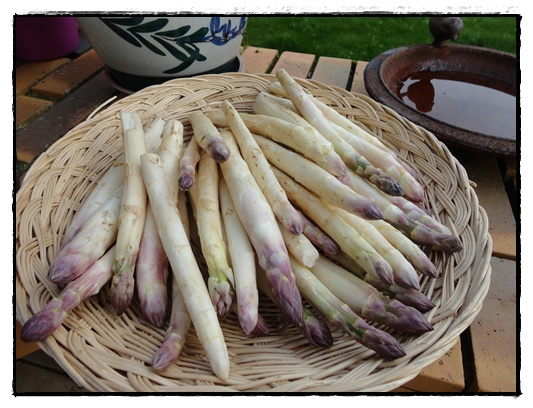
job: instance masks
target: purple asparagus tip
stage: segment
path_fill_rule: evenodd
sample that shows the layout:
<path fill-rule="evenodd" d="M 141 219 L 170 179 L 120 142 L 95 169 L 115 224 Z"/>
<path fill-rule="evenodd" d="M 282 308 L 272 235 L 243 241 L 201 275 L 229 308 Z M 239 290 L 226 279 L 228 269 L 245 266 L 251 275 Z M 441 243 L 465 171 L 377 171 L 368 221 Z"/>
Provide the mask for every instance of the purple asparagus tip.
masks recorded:
<path fill-rule="evenodd" d="M 436 239 L 437 243 L 434 247 L 443 251 L 452 253 L 456 252 L 460 252 L 463 248 L 462 244 L 458 237 L 452 235 L 446 234 L 434 234 Z"/>
<path fill-rule="evenodd" d="M 230 150 L 224 141 L 216 142 L 212 144 L 207 148 L 207 152 L 209 156 L 213 158 L 217 163 L 222 163 L 228 160 L 230 156 Z"/>
<path fill-rule="evenodd" d="M 268 335 L 270 331 L 267 323 L 263 316 L 259 315 L 258 316 L 257 323 L 253 330 L 252 330 L 251 334 L 255 336 L 264 336 Z"/>
<path fill-rule="evenodd" d="M 330 347 L 333 343 L 333 338 L 331 332 L 329 328 L 323 321 L 319 319 L 306 309 L 304 309 L 304 324 L 301 329 L 302 333 L 307 340 L 314 346 L 319 347 Z"/>
<path fill-rule="evenodd" d="M 50 335 L 60 326 L 67 316 L 67 313 L 57 310 L 61 303 L 59 300 L 53 300 L 37 313 L 28 319 L 22 328 L 21 335 L 21 339 L 26 342 L 36 342 L 45 340 Z"/>
<path fill-rule="evenodd" d="M 152 368 L 157 371 L 160 372 L 164 371 L 177 360 L 181 351 L 181 348 L 176 342 L 169 338 L 169 339 L 163 342 L 161 346 L 157 351 L 154 356 L 152 363 Z"/>
<path fill-rule="evenodd" d="M 48 274 L 48 278 L 55 283 L 65 284 L 80 276 L 91 265 L 87 265 L 87 258 L 83 257 L 79 254 L 74 254 L 72 255 L 58 256 L 59 261 L 52 264 L 49 269 Z"/>
<path fill-rule="evenodd" d="M 389 334 L 373 327 L 374 326 L 369 326 L 365 332 L 361 343 L 373 350 L 381 357 L 388 359 L 394 359 L 402 357 L 406 355 L 405 351 L 396 339 Z"/>
<path fill-rule="evenodd" d="M 393 315 L 393 324 L 389 323 L 388 326 L 404 333 L 419 335 L 433 330 L 432 326 L 423 314 L 418 310 L 412 307 L 405 305 L 397 300 L 392 299 L 387 308 L 387 310 L 391 310 Z"/>
<path fill-rule="evenodd" d="M 384 218 L 383 214 L 380 208 L 375 204 L 371 202 L 370 202 L 369 206 L 363 212 L 363 214 L 366 219 L 373 220 L 379 220 Z"/>

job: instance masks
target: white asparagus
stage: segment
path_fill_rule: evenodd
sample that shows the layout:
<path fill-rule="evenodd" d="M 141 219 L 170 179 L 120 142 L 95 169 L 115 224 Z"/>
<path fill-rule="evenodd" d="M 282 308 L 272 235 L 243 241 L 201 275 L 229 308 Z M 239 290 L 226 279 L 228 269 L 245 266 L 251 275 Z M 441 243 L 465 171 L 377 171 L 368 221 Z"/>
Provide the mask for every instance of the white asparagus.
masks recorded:
<path fill-rule="evenodd" d="M 111 277 L 111 266 L 114 255 L 114 246 L 107 253 L 93 263 L 82 275 L 68 283 L 62 288 L 60 293 L 56 296 L 39 311 L 24 323 L 21 334 L 22 341 L 32 342 L 43 341 L 57 329 L 64 321 L 68 316 L 70 311 L 76 307 L 84 300 L 98 293 L 103 286 L 108 282 Z"/>
<path fill-rule="evenodd" d="M 362 138 L 356 136 L 347 130 L 333 123 L 332 124 L 333 129 L 351 146 L 368 160 L 374 167 L 382 169 L 384 173 L 391 177 L 398 182 L 402 189 L 405 196 L 416 202 L 421 202 L 424 198 L 424 188 L 401 163 L 397 161 L 395 157 L 389 152 L 384 151 L 378 147 Z"/>
<path fill-rule="evenodd" d="M 294 152 L 267 138 L 258 135 L 254 135 L 256 142 L 269 162 L 275 167 L 292 177 L 296 181 L 312 191 L 323 200 L 331 204 L 342 208 L 350 212 L 356 212 L 369 219 L 381 219 L 383 216 L 380 209 L 370 200 L 366 197 L 359 194 L 332 175 L 303 156 L 298 153 Z"/>
<path fill-rule="evenodd" d="M 152 361 L 152 367 L 157 371 L 165 371 L 171 364 L 177 360 L 186 341 L 186 337 L 191 325 L 192 321 L 175 275 L 173 274 L 171 278 L 172 285 L 171 300 L 171 310 L 169 324 L 163 342 L 156 352 Z M 178 191 L 178 208 L 180 219 L 183 224 L 185 235 L 190 239 L 187 204 L 186 203 L 186 198 L 183 192 Z"/>
<path fill-rule="evenodd" d="M 224 141 L 221 137 L 219 132 L 209 118 L 202 111 L 196 111 L 191 113 L 189 117 L 193 130 L 193 136 L 201 148 L 206 151 L 209 156 L 214 159 L 217 163 L 221 163 L 225 161 L 229 158 L 230 153 Z"/>
<path fill-rule="evenodd" d="M 75 214 L 65 231 L 62 242 L 62 246 L 66 245 L 82 227 L 85 222 L 112 196 L 117 188 L 121 188 L 123 184 L 125 175 L 125 157 L 122 153 L 115 161 L 111 167 L 107 170 L 91 192 L 86 198 L 81 206 Z M 154 116 L 144 127 L 146 145 L 148 151 L 154 151 L 159 145 L 164 122 L 161 118 Z"/>
<path fill-rule="evenodd" d="M 418 276 L 413 266 L 403 255 L 400 251 L 396 248 L 367 220 L 354 214 L 351 214 L 339 208 L 332 208 L 338 214 L 361 235 L 364 236 L 366 241 L 389 263 L 392 268 L 395 282 L 418 289 L 420 288 L 420 284 Z"/>
<path fill-rule="evenodd" d="M 237 144 L 231 131 L 223 128 L 221 132 L 231 152 L 231 158 L 220 166 L 235 208 L 255 250 L 259 264 L 266 274 L 280 311 L 287 321 L 299 327 L 302 325 L 303 313 L 301 297 L 295 282 L 290 266 L 289 255 L 275 217 L 269 204 L 250 171 L 248 166 L 239 152 Z"/>
<path fill-rule="evenodd" d="M 255 113 L 259 115 L 263 115 L 284 120 L 295 125 L 300 126 L 310 133 L 313 134 L 315 139 L 320 140 L 323 145 L 333 146 L 330 141 L 325 138 L 321 133 L 300 115 L 290 100 L 288 102 L 295 109 L 291 109 L 283 105 L 281 105 L 265 92 L 260 92 L 254 100 L 252 108 Z M 338 179 L 346 185 L 348 182 L 348 176 L 337 176 Z M 338 156 L 340 161 L 342 161 L 342 157 Z"/>
<path fill-rule="evenodd" d="M 335 151 L 331 143 L 323 138 L 317 138 L 316 132 L 279 118 L 269 116 L 246 113 L 240 113 L 241 118 L 246 125 L 250 132 L 262 135 L 283 144 L 300 153 L 309 159 L 316 163 L 327 171 L 343 180 L 346 176 L 346 165 Z M 211 120 L 217 125 L 223 127 L 228 125 L 227 121 L 224 114 L 221 110 L 214 110 L 206 113 Z"/>
<path fill-rule="evenodd" d="M 441 223 L 429 213 L 426 209 L 422 208 L 418 205 L 408 200 L 403 197 L 393 197 L 387 196 L 386 198 L 394 205 L 401 209 L 405 213 L 408 218 L 421 223 L 429 228 L 437 231 L 441 233 L 446 234 L 452 235 L 450 229 Z"/>
<path fill-rule="evenodd" d="M 308 308 L 304 304 L 303 311 L 303 325 L 297 328 L 309 342 L 311 344 L 318 347 L 330 347 L 333 343 L 333 338 L 330 330 L 327 324 L 322 320 L 316 317 L 312 310 Z M 257 282 L 260 292 L 273 302 L 276 303 L 275 299 L 264 272 L 259 266 L 257 269 Z"/>
<path fill-rule="evenodd" d="M 304 235 L 300 235 L 296 236 L 290 233 L 283 228 L 280 228 L 285 243 L 289 253 L 303 265 L 307 267 L 313 266 L 317 260 L 319 256 L 319 252 L 313 245 L 309 239 Z"/>
<path fill-rule="evenodd" d="M 191 319 L 181 293 L 176 279 L 172 276 L 171 314 L 169 323 L 164 340 L 154 355 L 151 366 L 155 370 L 161 372 L 169 368 L 169 366 L 177 360 L 185 343 L 187 334 L 191 325 Z"/>
<path fill-rule="evenodd" d="M 236 109 L 227 101 L 223 101 L 222 106 L 222 110 L 225 116 L 229 126 L 240 148 L 241 153 L 257 183 L 270 205 L 275 215 L 285 229 L 293 234 L 298 235 L 302 233 L 303 227 L 302 221 L 296 209 L 293 207 L 272 171 L 268 162 L 253 136 L 244 123 Z"/>
<path fill-rule="evenodd" d="M 383 215 L 384 220 L 393 224 L 394 225 L 408 225 L 408 221 L 404 212 L 390 201 L 387 199 L 388 195 L 386 195 L 369 183 L 362 177 L 352 170 L 348 169 L 348 175 L 349 179 L 348 186 L 357 193 L 372 200 L 375 205 L 379 207 Z"/>
<path fill-rule="evenodd" d="M 258 313 L 259 299 L 256 278 L 256 268 L 255 253 L 252 245 L 233 204 L 228 188 L 224 179 L 220 177 L 219 184 L 220 207 L 223 223 L 226 233 L 226 239 L 235 281 L 235 292 L 237 303 L 237 314 L 241 328 L 248 335 L 253 332 L 258 322 Z"/>
<path fill-rule="evenodd" d="M 355 260 L 370 277 L 389 283 L 394 281 L 392 268 L 372 246 L 325 203 L 321 201 L 318 197 L 299 184 L 290 177 L 278 169 L 274 168 L 274 170 L 278 179 L 290 198 L 300 209 L 303 213 L 308 215 L 317 225 L 336 241 L 342 251 L 343 251 Z"/>
<path fill-rule="evenodd" d="M 355 313 L 368 320 L 383 324 L 400 332 L 418 335 L 430 331 L 432 327 L 422 313 L 415 309 L 407 306 L 396 300 L 392 300 L 358 277 L 325 257 L 323 255 L 310 270 L 333 294 L 350 307 Z"/>
<path fill-rule="evenodd" d="M 348 168 L 352 169 L 363 175 L 379 188 L 388 194 L 396 196 L 402 195 L 403 191 L 397 181 L 384 173 L 382 169 L 372 166 L 364 156 L 345 141 L 337 132 L 330 122 L 311 100 L 313 97 L 302 88 L 283 68 L 275 72 L 278 79 L 296 108 L 303 118 L 329 141 L 331 142 L 335 150 L 346 164 Z"/>
<path fill-rule="evenodd" d="M 303 233 L 315 247 L 321 249 L 324 253 L 331 254 L 335 254 L 339 252 L 339 247 L 337 243 L 330 237 L 308 219 L 304 214 L 300 212 L 300 215 L 304 223 L 304 229 Z"/>
<path fill-rule="evenodd" d="M 405 356 L 406 353 L 396 339 L 389 334 L 370 325 L 350 308 L 347 304 L 343 302 L 324 285 L 309 269 L 298 263 L 295 259 L 291 257 L 291 265 L 295 274 L 298 285 L 304 297 L 330 321 L 349 335 L 352 339 L 373 350 L 379 355 L 384 358 L 397 358 Z"/>
<path fill-rule="evenodd" d="M 179 188 L 185 191 L 188 191 L 194 183 L 196 171 L 196 167 L 200 159 L 200 147 L 197 142 L 196 138 L 192 137 L 189 141 L 183 153 L 182 157 L 180 161 L 180 174 L 178 182 Z"/>
<path fill-rule="evenodd" d="M 118 188 L 113 196 L 108 199 L 82 226 L 80 230 L 66 245 L 62 247 L 50 265 L 48 272 L 48 278 L 53 282 L 60 284 L 68 283 L 82 274 L 113 245 L 117 237 L 120 208 L 122 193 L 122 188 Z"/>
<path fill-rule="evenodd" d="M 205 151 L 201 156 L 198 166 L 197 180 L 188 192 L 194 209 L 202 253 L 207 265 L 208 279 L 208 288 L 213 303 L 220 318 L 224 318 L 230 310 L 233 302 L 234 276 L 233 271 L 229 264 L 226 247 L 223 236 L 219 199 L 219 177 L 217 164 Z"/>
<path fill-rule="evenodd" d="M 177 207 L 173 200 L 166 181 L 159 157 L 154 154 L 147 153 L 141 157 L 143 177 L 159 231 L 162 242 L 168 257 L 174 275 L 177 281 L 200 342 L 206 351 L 209 363 L 216 376 L 223 380 L 227 380 L 229 376 L 229 357 L 227 347 L 221 327 L 200 269 L 186 233 Z"/>
<path fill-rule="evenodd" d="M 142 313 L 151 323 L 159 327 L 163 324 L 168 305 L 167 281 L 168 277 L 168 259 L 164 251 L 157 229 L 151 206 L 148 201 L 146 208 L 146 215 L 136 264 L 135 277 L 135 283 Z M 161 158 L 168 184 L 172 189 L 172 195 L 177 201 L 177 192 L 178 166 L 183 144 L 183 125 L 178 120 L 169 120 L 165 124 L 162 134 L 161 144 L 156 152 Z"/>
<path fill-rule="evenodd" d="M 123 130 L 123 135 L 125 150 L 125 157 L 127 169 L 122 197 L 119 219 L 119 228 L 116 241 L 115 258 L 113 265 L 113 275 L 110 293 L 112 306 L 119 315 L 125 311 L 131 302 L 135 289 L 134 277 L 135 265 L 139 249 L 146 212 L 147 198 L 145 187 L 142 178 L 140 156 L 146 153 L 146 146 L 143 128 L 138 113 L 123 110 L 120 114 Z"/>
<path fill-rule="evenodd" d="M 334 124 L 343 128 L 369 143 L 380 149 L 384 152 L 392 155 L 411 175 L 415 180 L 419 181 L 419 176 L 416 170 L 415 170 L 397 155 L 393 150 L 388 147 L 375 135 L 368 132 L 330 106 L 316 98 L 311 98 L 312 102 L 320 109 L 326 118 Z M 268 93 L 263 91 L 269 98 L 285 108 L 297 113 L 298 112 L 294 105 L 290 100 L 287 93 L 283 88 L 280 83 L 276 81 L 268 85 Z"/>
<path fill-rule="evenodd" d="M 386 222 L 381 220 L 377 220 L 369 222 L 379 231 L 379 233 L 387 240 L 400 252 L 405 256 L 414 267 L 424 275 L 432 277 L 438 277 L 438 271 L 433 263 L 422 249 L 400 231 L 393 226 Z"/>

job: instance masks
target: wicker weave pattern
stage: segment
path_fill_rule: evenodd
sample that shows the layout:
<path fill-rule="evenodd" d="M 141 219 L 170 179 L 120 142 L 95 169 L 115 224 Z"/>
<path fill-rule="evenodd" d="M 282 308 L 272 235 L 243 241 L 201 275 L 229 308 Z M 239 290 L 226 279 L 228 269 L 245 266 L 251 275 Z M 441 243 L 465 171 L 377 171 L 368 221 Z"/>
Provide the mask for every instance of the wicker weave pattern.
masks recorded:
<path fill-rule="evenodd" d="M 421 278 L 422 291 L 438 306 L 428 314 L 434 330 L 419 337 L 395 335 L 407 352 L 407 357 L 390 362 L 382 360 L 332 327 L 335 343 L 330 349 L 319 349 L 309 345 L 297 330 L 285 324 L 274 306 L 265 300 L 260 311 L 270 322 L 272 334 L 263 338 L 245 337 L 234 314 L 222 322 L 231 361 L 231 373 L 228 383 L 222 383 L 212 373 L 193 329 L 189 332 L 186 345 L 177 363 L 161 376 L 150 368 L 151 361 L 164 336 L 165 328 L 154 328 L 144 320 L 135 302 L 126 313 L 117 318 L 109 305 L 106 290 L 86 301 L 72 312 L 61 327 L 40 346 L 80 385 L 91 391 L 108 392 L 224 392 L 228 391 L 281 392 L 365 392 L 388 391 L 412 379 L 426 366 L 437 360 L 455 344 L 460 333 L 466 329 L 479 311 L 489 287 L 492 242 L 488 233 L 488 221 L 468 180 L 466 172 L 444 145 L 431 134 L 369 98 L 309 80 L 298 79 L 299 83 L 321 100 L 378 136 L 421 174 L 421 180 L 426 189 L 426 203 L 437 218 L 461 238 L 464 250 L 456 254 L 431 253 L 430 257 L 441 272 L 440 279 Z M 119 114 L 121 110 L 136 110 L 144 122 L 156 115 L 164 119 L 177 118 L 185 125 L 185 141 L 189 140 L 192 131 L 187 117 L 192 110 L 216 108 L 222 100 L 229 99 L 238 110 L 249 111 L 256 95 L 277 79 L 271 75 L 252 75 L 236 73 L 175 80 L 139 92 L 115 103 L 73 129 L 40 157 L 28 172 L 16 198 L 16 318 L 23 323 L 58 293 L 58 287 L 47 280 L 47 269 L 59 248 L 62 236 L 73 215 L 98 180 L 123 150 Z"/>

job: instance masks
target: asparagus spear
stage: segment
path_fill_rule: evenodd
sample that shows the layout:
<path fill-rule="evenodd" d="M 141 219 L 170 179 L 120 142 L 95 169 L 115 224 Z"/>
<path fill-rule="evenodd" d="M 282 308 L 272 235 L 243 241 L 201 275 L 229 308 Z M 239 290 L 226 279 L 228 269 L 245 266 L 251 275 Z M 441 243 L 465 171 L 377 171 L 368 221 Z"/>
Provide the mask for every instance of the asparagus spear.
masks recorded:
<path fill-rule="evenodd" d="M 172 274 L 171 309 L 169 325 L 165 334 L 165 338 L 153 357 L 152 366 L 156 371 L 164 371 L 178 358 L 185 343 L 187 334 L 191 325 L 191 318 L 179 286 L 178 280 Z M 190 233 L 186 198 L 183 192 L 178 192 L 178 203 L 177 207 L 180 219 L 183 225 L 185 235 L 190 241 Z"/>
<path fill-rule="evenodd" d="M 223 239 L 219 197 L 219 177 L 217 164 L 207 153 L 201 154 L 198 168 L 197 181 L 188 192 L 195 212 L 201 249 L 207 265 L 208 276 L 208 288 L 213 303 L 220 318 L 224 318 L 230 310 L 233 301 L 234 275 L 226 254 L 226 245 Z"/>
<path fill-rule="evenodd" d="M 190 114 L 190 120 L 193 130 L 194 137 L 201 148 L 206 151 L 209 156 L 214 159 L 217 163 L 221 163 L 229 159 L 230 152 L 224 141 L 216 128 L 209 118 L 202 111 L 196 111 Z"/>
<path fill-rule="evenodd" d="M 107 253 L 97 260 L 81 275 L 68 283 L 61 291 L 58 296 L 54 297 L 46 306 L 26 321 L 22 328 L 21 337 L 22 341 L 31 342 L 42 341 L 54 332 L 64 321 L 67 317 L 70 311 L 79 305 L 82 301 L 99 292 L 103 285 L 109 281 L 112 275 L 111 271 L 111 267 L 114 256 L 114 247 L 111 247 Z"/>
<path fill-rule="evenodd" d="M 370 325 L 362 318 L 350 309 L 348 305 L 337 298 L 325 285 L 321 283 L 311 271 L 297 262 L 294 258 L 291 258 L 291 264 L 299 287 L 304 297 L 326 317 L 331 322 L 336 325 L 356 341 L 374 351 L 381 357 L 388 359 L 394 359 L 405 356 L 406 354 L 402 347 L 396 339 L 389 334 Z"/>
<path fill-rule="evenodd" d="M 304 228 L 303 233 L 315 246 L 321 250 L 326 253 L 335 254 L 339 252 L 339 247 L 337 243 L 330 237 L 321 230 L 308 219 L 303 213 L 299 212 L 302 219 L 304 223 Z"/>
<path fill-rule="evenodd" d="M 289 100 L 290 107 L 278 103 L 270 96 L 264 92 L 260 92 L 254 100 L 252 107 L 255 114 L 264 115 L 284 120 L 288 122 L 299 126 L 303 128 L 308 132 L 314 135 L 315 138 L 325 145 L 334 147 L 329 140 L 324 137 L 317 129 L 309 124 L 300 114 Z M 340 181 L 347 184 L 348 181 L 346 177 L 338 177 Z M 342 159 L 339 155 L 339 159 L 342 163 Z"/>
<path fill-rule="evenodd" d="M 194 182 L 195 178 L 196 171 L 196 167 L 200 159 L 200 148 L 195 138 L 193 136 L 190 140 L 187 146 L 184 151 L 180 161 L 180 174 L 178 182 L 179 188 L 187 192 L 192 186 Z"/>
<path fill-rule="evenodd" d="M 186 341 L 186 335 L 189 330 L 191 323 L 191 319 L 187 309 L 177 281 L 173 275 L 172 282 L 172 303 L 170 320 L 169 325 L 165 334 L 165 338 L 159 348 L 156 352 L 152 361 L 152 367 L 158 372 L 165 371 L 173 363 L 177 360 Z"/>
<path fill-rule="evenodd" d="M 292 274 L 287 249 L 283 241 L 279 227 L 271 208 L 250 171 L 246 163 L 239 152 L 237 144 L 231 131 L 222 128 L 221 134 L 232 152 L 230 159 L 220 165 L 225 180 L 229 190 L 234 206 L 255 250 L 259 264 L 266 273 L 280 311 L 287 320 L 296 326 L 302 326 L 303 313 L 301 297 Z"/>
<path fill-rule="evenodd" d="M 282 232 L 283 239 L 290 254 L 293 256 L 301 263 L 305 266 L 310 267 L 315 263 L 318 258 L 319 254 L 318 250 L 317 250 L 305 235 L 300 235 L 296 236 L 290 233 L 283 228 L 280 228 L 281 234 Z"/>
<path fill-rule="evenodd" d="M 383 216 L 380 209 L 370 200 L 366 197 L 358 194 L 329 173 L 306 158 L 298 153 L 293 152 L 285 148 L 279 144 L 259 135 L 255 135 L 255 140 L 265 156 L 271 164 L 288 175 L 301 184 L 313 192 L 326 202 L 344 209 L 348 211 L 357 213 L 368 219 L 381 219 Z"/>
<path fill-rule="evenodd" d="M 200 269 L 186 233 L 178 210 L 173 200 L 166 181 L 159 157 L 154 154 L 146 153 L 141 158 L 143 177 L 163 245 L 169 259 L 173 274 L 177 281 L 200 342 L 207 353 L 207 357 L 214 372 L 220 379 L 225 380 L 229 377 L 229 356 L 221 327 Z"/>
<path fill-rule="evenodd" d="M 362 268 L 355 263 L 353 259 L 341 251 L 340 253 L 334 255 L 326 254 L 326 256 L 334 261 L 350 272 L 388 296 L 392 299 L 396 299 L 405 305 L 413 307 L 423 313 L 430 311 L 435 305 L 426 295 L 419 290 L 394 283 L 390 284 L 368 276 Z"/>
<path fill-rule="evenodd" d="M 375 279 L 382 280 L 388 283 L 392 283 L 394 281 L 392 268 L 388 262 L 358 233 L 327 205 L 316 196 L 278 169 L 274 168 L 275 173 L 290 199 L 297 204 L 303 213 L 308 215 L 317 225 L 336 241 L 342 251 L 343 251 L 355 260 L 364 270 L 367 274 Z"/>
<path fill-rule="evenodd" d="M 452 234 L 441 232 L 442 229 L 436 230 L 416 220 L 421 218 L 418 215 L 415 220 L 410 216 L 412 212 L 408 214 L 392 202 L 401 202 L 404 209 L 413 207 L 406 205 L 406 200 L 402 197 L 392 197 L 389 200 L 387 196 L 371 186 L 355 173 L 349 169 L 349 186 L 358 193 L 372 199 L 375 204 L 380 208 L 383 214 L 383 219 L 403 232 L 419 245 L 428 245 L 437 250 L 441 250 L 449 252 L 457 252 L 461 250 L 462 246 L 458 238 Z"/>
<path fill-rule="evenodd" d="M 113 195 L 115 191 L 123 185 L 125 174 L 125 161 L 123 153 L 104 174 L 76 213 L 66 229 L 61 245 L 65 246 L 83 226 L 86 221 Z M 160 143 L 160 136 L 165 122 L 160 118 L 155 116 L 144 126 L 146 143 L 148 151 L 154 151 Z"/>
<path fill-rule="evenodd" d="M 303 325 L 297 328 L 303 335 L 313 346 L 320 347 L 330 347 L 333 343 L 333 338 L 330 330 L 326 323 L 320 319 L 308 308 L 304 306 L 303 309 Z M 258 268 L 257 275 L 257 281 L 259 290 L 272 301 L 275 303 L 275 299 L 273 294 L 266 279 L 266 276 L 264 272 Z"/>
<path fill-rule="evenodd" d="M 301 116 L 320 132 L 323 136 L 333 144 L 335 150 L 343 160 L 347 166 L 367 178 L 380 189 L 388 194 L 395 196 L 399 196 L 403 194 L 403 190 L 397 181 L 387 175 L 379 168 L 372 166 L 370 162 L 344 140 L 336 131 L 324 115 L 311 100 L 312 96 L 306 93 L 303 89 L 285 70 L 281 69 L 276 74 L 281 84 Z"/>
<path fill-rule="evenodd" d="M 368 242 L 392 267 L 394 276 L 394 281 L 398 283 L 418 289 L 420 288 L 420 284 L 418 276 L 412 264 L 405 258 L 401 252 L 387 241 L 379 231 L 368 221 L 353 214 L 350 214 L 343 210 L 338 208 L 333 208 L 350 226 L 363 235 Z"/>
<path fill-rule="evenodd" d="M 270 205 L 276 217 L 284 227 L 293 234 L 298 235 L 302 233 L 303 228 L 302 221 L 298 213 L 289 201 L 271 169 L 267 160 L 264 156 L 256 141 L 233 106 L 227 101 L 222 102 L 222 110 L 225 116 L 229 126 L 240 148 L 241 153 L 257 183 L 261 189 Z"/>
<path fill-rule="evenodd" d="M 335 151 L 331 143 L 323 138 L 317 138 L 316 132 L 278 118 L 262 115 L 244 113 L 240 113 L 240 116 L 250 132 L 262 135 L 287 146 L 303 155 L 343 181 L 345 181 L 346 175 L 346 165 Z M 208 117 L 216 124 L 220 126 L 228 126 L 226 118 L 221 110 L 214 110 L 207 112 Z"/>
<path fill-rule="evenodd" d="M 230 195 L 228 188 L 224 179 L 220 177 L 219 184 L 220 206 L 224 228 L 226 232 L 227 245 L 234 274 L 235 284 L 235 291 L 237 303 L 237 315 L 241 326 L 244 332 L 248 335 L 254 331 L 258 323 L 258 308 L 259 300 L 256 279 L 256 266 L 254 250 L 249 238 L 238 216 Z"/>
<path fill-rule="evenodd" d="M 113 265 L 113 276 L 111 286 L 111 304 L 118 315 L 122 314 L 128 307 L 133 297 L 135 284 L 134 274 L 135 266 L 140 244 L 146 211 L 147 198 L 141 172 L 140 156 L 146 152 L 146 147 L 143 130 L 139 115 L 133 112 L 122 111 L 120 115 L 123 128 L 123 136 L 125 148 L 125 157 L 127 169 L 119 216 L 119 228 L 116 241 L 115 259 Z"/>
<path fill-rule="evenodd" d="M 445 226 L 429 214 L 425 209 L 402 197 L 386 197 L 391 203 L 395 205 L 403 211 L 409 219 L 413 220 L 422 224 L 431 229 L 439 232 L 445 234 L 452 235 L 451 231 Z"/>
<path fill-rule="evenodd" d="M 399 225 L 401 224 L 408 225 L 408 221 L 407 217 L 403 211 L 388 200 L 386 195 L 369 183 L 363 178 L 352 170 L 348 169 L 348 173 L 349 181 L 348 186 L 357 193 L 371 200 L 381 211 L 383 215 L 383 219 L 395 225 Z"/>
<path fill-rule="evenodd" d="M 368 160 L 374 167 L 382 169 L 385 174 L 398 182 L 402 189 L 405 196 L 414 201 L 419 202 L 423 201 L 424 197 L 424 188 L 401 163 L 400 164 L 392 154 L 381 149 L 363 139 L 356 136 L 352 133 L 343 128 L 332 123 L 333 129 L 351 146 Z"/>
<path fill-rule="evenodd" d="M 418 271 L 427 276 L 435 278 L 438 277 L 438 271 L 433 263 L 422 249 L 400 231 L 385 221 L 379 220 L 370 222 L 386 240 L 390 242 L 397 250 L 401 252 Z"/>
<path fill-rule="evenodd" d="M 53 282 L 60 284 L 68 283 L 82 274 L 114 244 L 117 234 L 122 188 L 119 188 L 112 197 L 93 214 L 83 225 L 79 232 L 64 246 L 60 250 L 50 265 L 48 272 L 48 278 Z"/>
<path fill-rule="evenodd" d="M 140 243 L 135 272 L 136 277 L 135 282 L 142 313 L 151 323 L 158 327 L 163 324 L 168 305 L 167 281 L 168 277 L 168 260 L 160 239 L 150 203 L 147 203 L 145 220 Z M 183 143 L 183 126 L 178 120 L 169 120 L 165 124 L 162 134 L 162 141 L 157 153 L 161 158 L 167 180 L 172 189 L 172 194 L 176 202 L 178 191 L 177 187 L 178 171 L 178 165 Z"/>
<path fill-rule="evenodd" d="M 421 334 L 432 330 L 432 327 L 423 314 L 414 308 L 406 306 L 397 300 L 388 298 L 372 286 L 338 265 L 322 256 L 310 270 L 332 293 L 351 308 L 355 313 L 368 320 L 385 325 L 398 331 L 410 334 Z"/>
<path fill-rule="evenodd" d="M 381 149 L 385 152 L 392 155 L 416 180 L 419 180 L 418 173 L 404 161 L 399 158 L 394 151 L 384 145 L 380 139 L 374 135 L 366 131 L 333 108 L 327 105 L 316 98 L 311 98 L 313 103 L 320 109 L 326 118 L 336 125 L 341 127 L 359 137 Z M 293 110 L 297 112 L 292 103 L 288 98 L 287 94 L 279 82 L 274 82 L 268 85 L 268 91 L 267 95 L 273 100 L 284 107 Z"/>

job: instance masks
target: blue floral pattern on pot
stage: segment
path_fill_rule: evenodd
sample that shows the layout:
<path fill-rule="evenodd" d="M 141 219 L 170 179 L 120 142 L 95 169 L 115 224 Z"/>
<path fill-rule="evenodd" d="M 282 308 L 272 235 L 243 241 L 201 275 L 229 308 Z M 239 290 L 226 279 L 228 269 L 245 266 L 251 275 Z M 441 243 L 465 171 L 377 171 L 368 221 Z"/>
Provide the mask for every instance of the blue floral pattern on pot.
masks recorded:
<path fill-rule="evenodd" d="M 145 47 L 155 54 L 161 56 L 172 55 L 179 63 L 175 67 L 165 70 L 164 74 L 176 74 L 188 68 L 196 61 L 205 61 L 206 57 L 201 53 L 197 44 L 209 42 L 218 46 L 224 45 L 233 39 L 244 34 L 247 21 L 247 17 L 241 17 L 238 26 L 232 26 L 231 20 L 221 25 L 221 17 L 211 17 L 209 27 L 202 27 L 191 33 L 191 25 L 186 25 L 168 30 L 164 30 L 170 19 L 164 18 L 144 22 L 145 18 L 138 16 L 131 17 L 99 17 L 100 20 L 116 34 L 135 47 Z"/>

